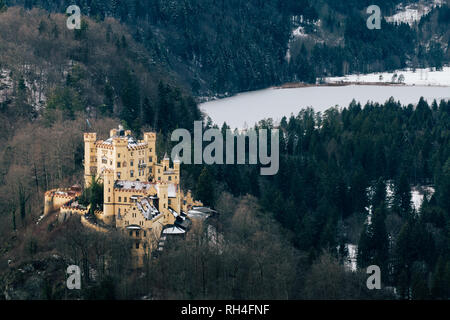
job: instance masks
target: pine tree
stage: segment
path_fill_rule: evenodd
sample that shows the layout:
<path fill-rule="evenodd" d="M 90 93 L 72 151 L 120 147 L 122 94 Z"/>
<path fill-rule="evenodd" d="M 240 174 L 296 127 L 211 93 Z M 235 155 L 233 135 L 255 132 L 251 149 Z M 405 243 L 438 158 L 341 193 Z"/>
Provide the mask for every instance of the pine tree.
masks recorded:
<path fill-rule="evenodd" d="M 103 114 L 112 115 L 114 110 L 114 92 L 113 88 L 110 83 L 110 82 L 105 83 L 104 92 L 103 108 L 102 112 Z"/>
<path fill-rule="evenodd" d="M 379 178 L 375 185 L 375 188 L 374 193 L 372 199 L 372 208 L 379 208 L 382 204 L 384 207 L 384 204 L 386 200 L 386 186 L 385 182 L 383 178 Z"/>
<path fill-rule="evenodd" d="M 215 199 L 213 183 L 211 174 L 206 166 L 202 168 L 202 170 L 200 175 L 198 179 L 196 190 L 196 197 L 206 205 L 211 206 L 215 205 L 214 204 L 214 197 Z"/>
<path fill-rule="evenodd" d="M 7 10 L 7 6 L 5 0 L 0 0 L 0 13 L 5 12 Z"/>
<path fill-rule="evenodd" d="M 438 187 L 436 191 L 438 196 L 438 200 L 441 207 L 446 211 L 447 215 L 449 215 L 450 216 L 450 184 L 450 158 L 449 158 L 443 167 L 441 176 L 438 183 Z"/>
<path fill-rule="evenodd" d="M 371 217 L 371 224 L 367 223 L 361 235 L 358 248 L 358 265 L 363 268 L 372 265 L 376 265 L 380 267 L 384 280 L 388 274 L 389 244 L 388 234 L 387 233 L 385 223 L 386 213 L 384 204 L 375 210 Z"/>
<path fill-rule="evenodd" d="M 412 277 L 411 295 L 413 300 L 420 300 L 429 299 L 429 289 L 427 283 L 427 274 L 419 272 L 415 272 Z"/>
<path fill-rule="evenodd" d="M 446 264 L 444 258 L 440 256 L 437 263 L 433 274 L 432 283 L 431 293 L 433 298 L 436 299 L 445 299 L 446 297 L 446 291 L 449 290 L 443 286 L 445 286 L 446 270 Z"/>
<path fill-rule="evenodd" d="M 384 274 L 387 275 L 387 264 L 389 257 L 389 241 L 385 223 L 386 215 L 386 210 L 383 203 L 381 206 L 375 210 L 372 216 L 372 230 L 373 236 L 372 241 L 374 244 L 374 256 L 373 263 L 379 266 Z"/>
<path fill-rule="evenodd" d="M 143 121 L 143 123 L 149 125 L 153 127 L 155 127 L 155 111 L 149 99 L 149 98 L 146 97 L 144 100 L 142 107 Z"/>
<path fill-rule="evenodd" d="M 138 80 L 135 74 L 132 71 L 128 70 L 123 73 L 123 80 L 124 85 L 121 91 L 121 98 L 123 105 L 122 109 L 120 114 L 122 119 L 125 121 L 126 125 L 134 131 L 139 131 L 140 127 L 139 121 L 140 99 L 140 89 Z"/>
<path fill-rule="evenodd" d="M 408 218 L 411 211 L 411 190 L 406 172 L 402 172 L 399 178 L 395 184 L 394 197 L 394 207 L 396 211 L 399 215 L 403 217 Z"/>

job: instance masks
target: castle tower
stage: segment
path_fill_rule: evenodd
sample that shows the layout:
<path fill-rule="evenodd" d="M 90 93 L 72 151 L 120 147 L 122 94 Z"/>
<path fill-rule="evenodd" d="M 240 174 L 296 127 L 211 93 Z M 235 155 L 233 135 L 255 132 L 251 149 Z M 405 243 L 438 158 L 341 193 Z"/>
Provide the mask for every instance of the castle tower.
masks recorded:
<path fill-rule="evenodd" d="M 103 172 L 104 194 L 104 199 L 103 212 L 102 217 L 98 217 L 108 224 L 114 224 L 115 209 L 114 202 L 115 204 L 114 185 L 114 171 L 106 168 Z"/>
<path fill-rule="evenodd" d="M 154 177 L 154 166 L 157 162 L 156 147 L 156 133 L 154 132 L 145 132 L 144 135 L 144 140 L 147 144 L 148 146 L 147 155 L 147 159 L 144 160 L 149 162 L 147 162 L 146 176 L 149 177 Z"/>
<path fill-rule="evenodd" d="M 158 190 L 159 206 L 158 210 L 163 213 L 164 213 L 165 217 L 169 211 L 168 208 L 168 187 L 167 183 L 163 182 L 158 185 Z"/>
<path fill-rule="evenodd" d="M 128 154 L 128 148 L 127 150 L 128 143 L 127 139 L 116 137 L 113 140 L 113 163 L 115 174 L 115 179 L 122 180 L 135 180 L 135 177 L 131 178 L 129 175 L 129 167 L 123 167 L 123 163 L 126 158 L 126 154 Z"/>
<path fill-rule="evenodd" d="M 149 165 L 152 165 L 153 163 L 157 163 L 156 148 L 156 133 L 154 132 L 145 132 L 144 135 L 144 141 L 147 142 L 148 146 L 148 153 L 151 158 L 152 156 L 152 161 L 148 161 L 152 163 L 149 163 Z"/>
<path fill-rule="evenodd" d="M 84 133 L 84 139 L 85 147 L 84 160 L 85 174 L 84 172 L 85 185 L 87 188 L 90 184 L 93 176 L 95 177 L 97 173 L 96 152 L 96 148 L 95 144 L 96 140 L 96 133 Z"/>
<path fill-rule="evenodd" d="M 170 163 L 170 159 L 167 154 L 166 152 L 165 154 L 162 162 L 163 166 L 163 171 L 165 171 L 169 170 Z"/>
<path fill-rule="evenodd" d="M 46 192 L 45 193 L 44 211 L 44 215 L 46 215 L 50 213 L 54 210 L 53 196 L 53 192 L 49 191 L 48 191 Z"/>
<path fill-rule="evenodd" d="M 179 182 L 180 172 L 180 168 L 181 162 L 178 158 L 178 156 L 176 156 L 173 162 L 174 166 L 174 170 L 176 174 L 178 176 L 178 180 Z"/>

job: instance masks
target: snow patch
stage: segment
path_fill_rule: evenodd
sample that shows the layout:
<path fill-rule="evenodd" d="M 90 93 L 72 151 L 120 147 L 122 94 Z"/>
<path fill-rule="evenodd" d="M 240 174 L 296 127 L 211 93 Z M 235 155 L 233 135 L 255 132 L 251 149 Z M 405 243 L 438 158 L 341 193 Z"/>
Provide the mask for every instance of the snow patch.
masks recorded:
<path fill-rule="evenodd" d="M 435 191 L 434 187 L 430 186 L 417 186 L 412 188 L 411 194 L 412 198 L 412 204 L 413 208 L 417 211 L 419 211 L 422 204 L 424 200 L 425 195 L 427 196 L 427 200 L 430 200 L 431 196 L 433 195 Z"/>
<path fill-rule="evenodd" d="M 327 77 L 324 82 L 331 83 L 394 83 L 415 86 L 450 86 L 450 67 L 446 66 L 441 71 L 428 69 L 430 68 L 414 69 L 416 70 L 410 68 L 402 70 L 397 70 L 393 72 L 387 72 L 364 74 L 353 74 L 340 77 Z"/>
<path fill-rule="evenodd" d="M 307 38 L 306 37 L 308 36 L 305 31 L 304 27 L 300 26 L 298 27 L 292 31 L 292 35 L 295 37 Z"/>
<path fill-rule="evenodd" d="M 390 23 L 395 23 L 399 24 L 402 23 L 406 23 L 411 26 L 415 23 L 419 21 L 424 16 L 429 13 L 432 9 L 443 4 L 445 0 L 436 0 L 426 3 L 422 2 L 410 4 L 404 7 L 403 4 L 399 4 L 396 9 L 398 12 L 391 16 L 385 17 L 385 20 Z"/>
<path fill-rule="evenodd" d="M 356 271 L 357 269 L 357 245 L 353 244 L 346 244 L 347 256 L 348 258 L 346 262 L 345 261 L 345 266 L 346 266 L 352 271 Z"/>

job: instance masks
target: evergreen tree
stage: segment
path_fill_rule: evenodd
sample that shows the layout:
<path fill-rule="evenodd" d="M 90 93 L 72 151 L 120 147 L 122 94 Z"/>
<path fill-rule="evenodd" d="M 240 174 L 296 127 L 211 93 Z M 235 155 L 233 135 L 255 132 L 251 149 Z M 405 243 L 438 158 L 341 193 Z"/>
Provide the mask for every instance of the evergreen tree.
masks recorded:
<path fill-rule="evenodd" d="M 378 208 L 385 205 L 386 199 L 386 195 L 387 195 L 385 182 L 383 178 L 379 178 L 375 185 L 374 192 L 371 203 L 372 203 L 372 208 Z"/>
<path fill-rule="evenodd" d="M 396 181 L 394 191 L 394 207 L 396 212 L 403 217 L 408 218 L 411 211 L 411 190 L 406 172 L 402 172 L 398 180 Z"/>
<path fill-rule="evenodd" d="M 205 205 L 212 206 L 214 205 L 215 197 L 213 184 L 212 177 L 210 172 L 206 166 L 204 166 L 198 178 L 198 180 L 196 188 L 196 195 L 197 199 L 201 199 Z"/>
<path fill-rule="evenodd" d="M 7 10 L 7 6 L 5 0 L 0 0 L 0 13 L 5 12 Z"/>
<path fill-rule="evenodd" d="M 123 86 L 121 92 L 121 98 L 123 105 L 122 109 L 120 114 L 122 119 L 125 121 L 126 125 L 134 131 L 139 131 L 140 126 L 139 122 L 140 100 L 140 92 L 139 83 L 137 78 L 135 74 L 131 70 L 123 71 Z"/>
<path fill-rule="evenodd" d="M 389 247 L 389 241 L 385 223 L 386 212 L 383 204 L 379 209 L 378 207 L 372 215 L 370 223 L 365 224 L 365 227 L 361 235 L 358 248 L 358 255 L 357 259 L 359 267 L 365 268 L 371 265 L 376 265 L 380 267 L 382 273 L 383 279 L 387 279 L 388 271 Z"/>

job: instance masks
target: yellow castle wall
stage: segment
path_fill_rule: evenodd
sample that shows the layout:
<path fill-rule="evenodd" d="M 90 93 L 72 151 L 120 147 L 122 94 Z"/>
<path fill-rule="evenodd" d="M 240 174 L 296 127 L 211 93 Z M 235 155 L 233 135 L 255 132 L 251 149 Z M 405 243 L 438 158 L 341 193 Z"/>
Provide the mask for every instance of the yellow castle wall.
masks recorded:
<path fill-rule="evenodd" d="M 117 129 L 111 129 L 112 144 L 108 144 L 101 140 L 97 140 L 97 133 L 84 133 L 85 146 L 84 172 L 86 188 L 90 185 L 92 177 L 98 178 L 104 185 L 104 198 L 103 211 L 96 211 L 95 216 L 106 224 L 130 233 L 125 227 L 134 224 L 142 228 L 138 234 L 134 231 L 129 235 L 133 240 L 133 254 L 136 258 L 138 265 L 142 265 L 144 257 L 157 247 L 160 235 L 164 226 L 175 222 L 175 217 L 168 211 L 169 206 L 179 213 L 183 211 L 187 212 L 192 206 L 203 205 L 198 201 L 194 201 L 190 192 L 185 195 L 180 188 L 180 163 L 177 159 L 170 168 L 170 160 L 166 156 L 159 164 L 156 153 L 156 133 L 150 132 L 144 133 L 143 140 L 137 141 L 137 145 L 128 145 L 128 137 L 132 133 L 128 130 L 124 131 L 124 136 L 116 137 L 119 133 Z M 52 190 L 45 194 L 44 215 L 56 210 L 60 210 L 60 220 L 66 218 L 73 214 L 80 215 L 82 224 L 97 231 L 105 232 L 106 229 L 94 224 L 85 218 L 86 210 L 63 206 L 77 196 L 56 195 Z M 158 210 L 162 213 L 151 220 L 146 220 L 135 204 L 136 200 L 131 200 L 132 196 L 142 197 L 158 195 L 159 201 Z M 145 182 L 150 181 L 157 186 L 145 191 L 114 188 L 115 180 L 141 181 Z M 175 184 L 177 189 L 175 197 L 169 197 L 168 184 Z M 68 191 L 71 189 L 55 189 Z M 121 219 L 117 219 L 120 211 Z"/>

